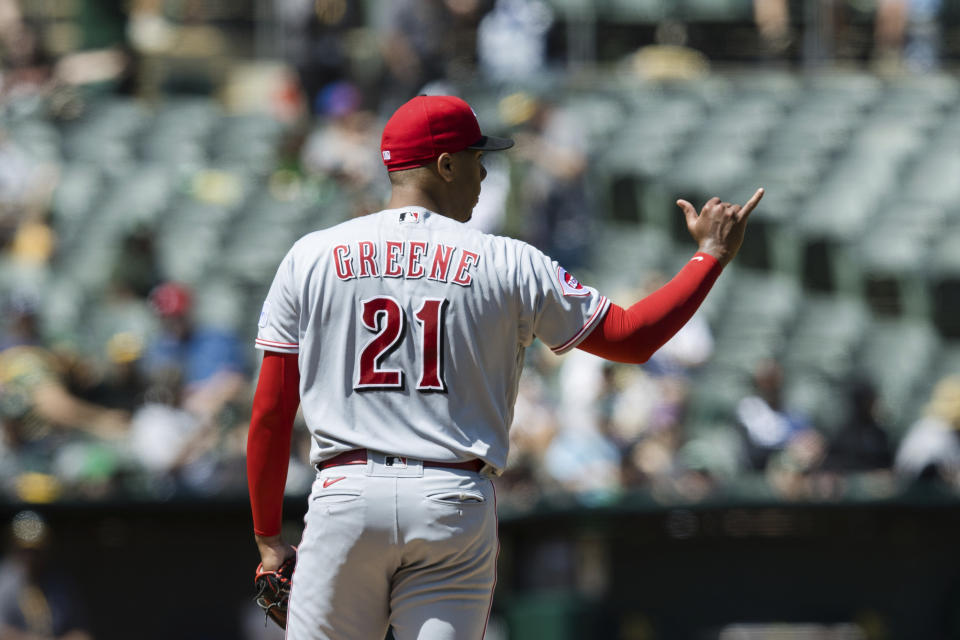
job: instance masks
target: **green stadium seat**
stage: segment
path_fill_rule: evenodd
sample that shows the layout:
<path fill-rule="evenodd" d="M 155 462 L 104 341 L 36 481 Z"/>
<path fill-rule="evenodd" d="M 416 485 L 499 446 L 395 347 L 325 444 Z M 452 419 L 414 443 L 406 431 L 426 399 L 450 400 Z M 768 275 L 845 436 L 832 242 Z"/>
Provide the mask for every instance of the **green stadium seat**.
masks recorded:
<path fill-rule="evenodd" d="M 67 137 L 64 142 L 64 146 L 67 157 L 74 161 L 95 163 L 111 176 L 121 175 L 130 169 L 136 162 L 136 152 L 130 141 L 122 136 L 103 135 L 91 130 L 83 129 L 78 132 Z"/>
<path fill-rule="evenodd" d="M 943 336 L 951 338 L 960 337 L 960 234 L 955 227 L 951 226 L 944 229 L 941 235 L 935 241 L 932 253 L 928 280 L 929 294 L 931 301 L 931 313 L 933 321 Z"/>
<path fill-rule="evenodd" d="M 678 450 L 676 456 L 677 463 L 682 469 L 702 471 L 720 480 L 729 480 L 743 472 L 746 467 L 746 457 L 742 439 L 734 425 L 720 421 L 706 424 L 691 425 L 689 432 L 698 434 L 689 439 Z"/>
<path fill-rule="evenodd" d="M 868 332 L 858 363 L 858 369 L 871 375 L 877 383 L 883 408 L 890 417 L 895 436 L 899 437 L 913 418 L 906 410 L 913 406 L 920 386 L 926 378 L 934 363 L 939 349 L 940 339 L 932 325 L 921 321 L 895 320 L 876 320 Z"/>
<path fill-rule="evenodd" d="M 134 299 L 115 300 L 111 299 L 94 301 L 90 299 L 84 311 L 84 329 L 78 337 L 82 342 L 82 349 L 102 363 L 107 360 L 107 344 L 112 337 L 120 333 L 127 333 L 139 338 L 143 345 L 146 345 L 159 329 L 157 318 L 149 306 L 145 301 Z"/>
<path fill-rule="evenodd" d="M 72 336 L 78 334 L 78 328 L 83 326 L 82 320 L 87 296 L 83 288 L 77 286 L 77 282 L 70 271 L 61 267 L 52 276 L 43 289 L 44 295 L 41 301 L 41 315 L 43 322 L 43 334 L 49 336 Z M 2 286 L 3 291 L 9 290 L 4 282 Z"/>
<path fill-rule="evenodd" d="M 594 165 L 597 184 L 603 185 L 602 190 L 607 201 L 606 208 L 614 219 L 634 222 L 642 220 L 667 229 L 673 228 L 676 207 L 671 198 L 672 194 L 659 187 L 664 175 L 668 175 L 675 156 L 687 138 L 704 120 L 705 108 L 699 101 L 686 97 L 660 95 L 654 92 L 637 101 L 630 99 L 630 110 L 616 136 L 611 139 L 608 147 L 596 156 Z"/>
<path fill-rule="evenodd" d="M 69 246 L 83 229 L 86 221 L 94 206 L 101 197 L 101 191 L 104 186 L 104 175 L 95 165 L 87 163 L 67 163 L 62 167 L 60 178 L 55 189 L 51 206 L 51 220 L 57 231 L 61 250 Z"/>
<path fill-rule="evenodd" d="M 732 22 L 753 21 L 753 0 L 681 0 L 681 16 L 684 20 L 692 22 L 701 21 Z"/>
<path fill-rule="evenodd" d="M 724 293 L 725 303 L 715 318 L 715 349 L 711 368 L 732 373 L 740 380 L 749 381 L 758 363 L 764 359 L 778 358 L 781 354 L 800 299 L 800 293 L 795 281 L 785 276 L 760 274 L 738 270 L 733 285 Z M 725 278 L 731 274 L 725 273 Z"/>
<path fill-rule="evenodd" d="M 739 400 L 753 392 L 753 386 L 751 380 L 742 370 L 709 364 L 695 376 L 687 403 L 685 426 L 689 431 L 691 436 L 695 436 L 714 427 L 718 424 L 726 426 L 735 421 L 735 410 Z M 720 364 L 720 358 L 715 356 L 713 363 Z"/>
<path fill-rule="evenodd" d="M 138 134 L 148 126 L 153 117 L 153 111 L 144 103 L 132 98 L 110 96 L 102 98 L 89 104 L 85 114 L 75 125 L 81 129 L 98 135 L 103 134 L 108 134 L 112 137 L 120 137 L 127 138 Z"/>
<path fill-rule="evenodd" d="M 891 81 L 884 96 L 884 106 L 891 106 L 908 111 L 922 105 L 931 105 L 937 108 L 947 108 L 955 105 L 960 97 L 960 83 L 954 75 L 944 72 L 930 72 L 919 74 L 906 74 Z"/>
<path fill-rule="evenodd" d="M 676 14 L 675 3 L 668 0 L 605 0 L 600 4 L 602 17 L 613 22 L 630 23 L 657 23 Z"/>
<path fill-rule="evenodd" d="M 112 227 L 122 231 L 145 225 L 150 226 L 154 225 L 171 204 L 175 195 L 175 177 L 167 166 L 151 163 L 134 164 L 123 180 L 114 182 L 114 188 L 107 196 L 100 208 L 98 218 Z"/>
<path fill-rule="evenodd" d="M 794 106 L 802 96 L 802 82 L 799 75 L 791 72 L 773 69 L 755 68 L 744 73 L 733 76 L 733 90 L 736 95 L 755 96 L 763 96 L 785 107 Z"/>
<path fill-rule="evenodd" d="M 846 70 L 832 70 L 817 73 L 808 77 L 806 83 L 806 93 L 828 103 L 839 103 L 844 102 L 862 107 L 872 103 L 881 98 L 884 89 L 882 81 L 875 75 L 865 72 Z"/>
<path fill-rule="evenodd" d="M 859 302 L 851 298 L 839 297 L 807 296 L 802 303 L 796 329 L 790 338 L 784 357 L 784 363 L 790 375 L 801 372 L 812 373 L 827 381 L 840 382 L 852 372 L 854 359 L 870 321 L 868 310 Z"/>
<path fill-rule="evenodd" d="M 193 98 L 180 97 L 164 100 L 159 106 L 154 127 L 165 130 L 187 132 L 198 135 L 203 135 L 215 129 L 225 116 L 222 108 L 216 101 L 206 98 Z"/>
<path fill-rule="evenodd" d="M 718 162 L 714 154 L 724 147 L 719 141 L 713 150 L 707 150 L 702 148 L 686 149 L 682 151 L 668 172 L 674 190 L 679 193 L 690 193 L 687 199 L 706 200 L 712 195 L 725 193 L 734 185 L 742 182 L 748 176 L 754 164 L 748 153 L 729 148 L 722 162 Z"/>
<path fill-rule="evenodd" d="M 785 377 L 784 387 L 784 403 L 787 408 L 803 415 L 812 422 L 813 426 L 829 436 L 836 433 L 842 425 L 846 415 L 846 406 L 842 388 L 837 382 L 814 373 L 801 371 L 799 372 L 789 371 Z"/>
<path fill-rule="evenodd" d="M 960 180 L 956 180 L 960 173 L 960 150 L 953 139 L 943 141 L 932 149 L 925 149 L 923 154 L 905 179 L 901 193 L 905 197 L 917 202 L 946 206 L 956 210 L 956 204 L 960 196 Z"/>
<path fill-rule="evenodd" d="M 27 156 L 36 161 L 51 162 L 59 162 L 62 156 L 59 132 L 52 124 L 37 120 L 28 120 L 18 123 L 10 129 L 9 134 L 12 139 L 23 151 Z"/>
<path fill-rule="evenodd" d="M 914 154 L 927 144 L 926 133 L 923 126 L 928 122 L 927 116 L 920 116 L 919 121 L 915 121 L 898 114 L 891 114 L 887 117 L 878 117 L 875 112 L 863 124 L 851 142 L 850 152 L 856 154 L 872 158 L 883 157 L 885 163 L 893 163 L 901 158 Z"/>
<path fill-rule="evenodd" d="M 926 285 L 931 241 L 942 225 L 943 211 L 937 207 L 899 203 L 891 207 L 888 216 L 882 219 L 857 246 L 855 263 L 860 270 L 861 294 L 875 314 L 885 316 L 906 316 L 918 319 L 928 318 L 930 313 L 929 289 Z"/>
<path fill-rule="evenodd" d="M 100 227 L 91 225 L 86 228 L 86 233 L 70 252 L 61 258 L 59 265 L 64 275 L 78 287 L 85 291 L 101 290 L 109 280 L 118 253 L 119 247 L 112 234 L 105 231 Z"/>
<path fill-rule="evenodd" d="M 599 92 L 595 91 L 567 95 L 562 101 L 562 108 L 569 118 L 574 121 L 579 129 L 585 133 L 589 144 L 605 149 L 610 138 L 618 136 L 624 127 L 624 122 L 627 117 L 627 108 L 623 100 L 613 95 Z"/>
<path fill-rule="evenodd" d="M 587 19 L 593 19 L 597 12 L 597 2 L 594 0 L 547 0 L 550 7 L 565 20 L 572 21 Z"/>
<path fill-rule="evenodd" d="M 634 290 L 641 285 L 640 278 L 643 273 L 663 269 L 672 248 L 670 240 L 661 229 L 647 225 L 609 223 L 598 227 L 597 247 L 603 247 L 602 251 L 596 251 L 591 260 L 590 268 L 594 271 L 598 286 L 602 284 L 604 291 L 614 292 L 627 289 Z"/>
<path fill-rule="evenodd" d="M 205 326 L 210 326 L 232 331 L 237 331 L 243 329 L 245 325 L 253 325 L 259 308 L 259 304 L 252 307 L 244 307 L 245 299 L 240 284 L 224 278 L 211 278 L 199 283 L 195 298 L 196 302 L 195 315 L 197 321 Z"/>

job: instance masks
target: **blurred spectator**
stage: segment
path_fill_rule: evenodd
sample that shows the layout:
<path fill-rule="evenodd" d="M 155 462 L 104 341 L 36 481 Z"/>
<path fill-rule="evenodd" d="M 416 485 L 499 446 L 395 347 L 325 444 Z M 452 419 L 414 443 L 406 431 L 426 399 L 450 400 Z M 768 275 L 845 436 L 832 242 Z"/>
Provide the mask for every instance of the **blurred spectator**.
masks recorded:
<path fill-rule="evenodd" d="M 14 318 L 2 339 L 3 348 L 0 352 L 0 402 L 5 420 L 7 445 L 14 449 L 37 446 L 45 449 L 67 430 L 78 429 L 96 437 L 114 439 L 123 435 L 126 431 L 128 416 L 125 412 L 104 407 L 84 401 L 69 391 L 63 360 L 41 344 L 36 310 L 31 305 L 14 310 Z"/>
<path fill-rule="evenodd" d="M 556 408 L 550 397 L 545 356 L 535 348 L 527 352 L 527 362 L 521 375 L 511 428 L 509 433 L 510 443 L 506 469 L 496 482 L 507 503 L 525 508 L 531 508 L 541 496 L 548 483 L 541 480 L 544 454 L 558 430 Z"/>
<path fill-rule="evenodd" d="M 895 457 L 894 468 L 899 475 L 911 480 L 938 480 L 949 483 L 952 487 L 960 487 L 960 376 L 953 375 L 942 379 L 935 387 L 925 415 L 912 425 L 900 444 Z"/>
<path fill-rule="evenodd" d="M 248 383 L 247 372 L 248 366 L 244 350 L 236 336 L 227 330 L 210 326 L 197 326 L 193 319 L 192 293 L 186 286 L 169 281 L 157 287 L 150 295 L 150 301 L 162 325 L 161 331 L 147 347 L 143 363 L 149 378 L 156 379 L 172 369 L 181 376 L 185 387 L 184 407 L 201 420 L 209 420 L 229 403 L 247 390 Z"/>
<path fill-rule="evenodd" d="M 140 364 L 144 346 L 143 336 L 130 332 L 117 332 L 109 338 L 105 347 L 107 359 L 106 368 L 97 379 L 95 385 L 85 390 L 83 394 L 85 399 L 111 407 L 131 412 L 143 403 L 148 382 L 144 376 Z"/>
<path fill-rule="evenodd" d="M 564 490 L 579 495 L 588 500 L 602 500 L 607 499 L 618 493 L 621 485 L 620 474 L 621 459 L 618 447 L 593 424 L 568 424 L 560 430 L 545 452 L 543 463 L 544 469 L 554 482 Z"/>
<path fill-rule="evenodd" d="M 768 54 L 783 54 L 792 42 L 790 19 L 788 0 L 753 0 L 754 17 L 758 30 L 763 48 Z"/>
<path fill-rule="evenodd" d="M 320 106 L 318 98 L 326 86 L 351 76 L 349 49 L 349 30 L 359 27 L 363 21 L 364 3 L 337 0 L 279 0 L 273 4 L 282 34 L 278 43 L 285 59 L 295 66 L 308 101 L 316 107 Z M 314 113 L 323 113 L 318 107 Z"/>
<path fill-rule="evenodd" d="M 388 103 L 405 101 L 427 83 L 442 79 L 467 79 L 475 66 L 476 52 L 476 27 L 483 14 L 483 0 L 396 0 L 386 4 L 386 17 L 383 35 L 380 39 L 382 56 L 387 72 L 387 82 L 382 95 Z M 390 104 L 385 104 L 385 110 L 391 109 Z"/>
<path fill-rule="evenodd" d="M 5 96 L 27 94 L 40 92 L 48 82 L 51 74 L 52 60 L 43 49 L 37 33 L 25 22 L 19 2 L 15 0 L 0 0 L 0 59 L 2 71 L 2 83 L 0 89 Z"/>
<path fill-rule="evenodd" d="M 138 463 L 145 471 L 159 476 L 172 475 L 192 460 L 204 453 L 205 448 L 200 445 L 209 430 L 197 417 L 180 407 L 182 400 L 182 386 L 179 380 L 178 372 L 171 370 L 154 382 L 148 390 L 143 404 L 136 410 L 131 421 L 130 448 Z"/>
<path fill-rule="evenodd" d="M 143 225 L 124 235 L 111 275 L 112 292 L 117 296 L 131 295 L 141 299 L 146 299 L 150 293 L 161 282 L 160 271 L 156 251 L 156 235 L 154 230 Z"/>
<path fill-rule="evenodd" d="M 91 640 L 78 590 L 51 563 L 49 526 L 36 512 L 24 511 L 17 514 L 12 520 L 9 553 L 0 566 L 0 640 Z"/>
<path fill-rule="evenodd" d="M 874 56 L 880 70 L 898 69 L 903 66 L 913 72 L 927 72 L 939 67 L 940 29 L 938 20 L 942 0 L 878 0 L 874 36 Z"/>
<path fill-rule="evenodd" d="M 848 397 L 850 408 L 850 416 L 830 443 L 824 465 L 824 470 L 840 472 L 864 472 L 891 468 L 893 460 L 892 449 L 885 427 L 878 420 L 879 404 L 877 390 L 871 382 L 861 379 L 851 382 Z"/>
<path fill-rule="evenodd" d="M 523 128 L 514 135 L 517 145 L 517 155 L 528 164 L 521 169 L 523 189 L 522 195 L 526 239 L 552 257 L 569 270 L 585 264 L 593 241 L 594 210 L 588 197 L 586 185 L 587 141 L 583 126 L 567 111 L 558 105 L 545 100 L 537 100 L 530 117 Z"/>
<path fill-rule="evenodd" d="M 481 21 L 478 30 L 478 55 L 482 71 L 490 80 L 515 82 L 534 78 L 545 71 L 547 60 L 547 36 L 553 20 L 553 13 L 549 6 L 539 0 L 496 0 L 495 7 Z"/>
<path fill-rule="evenodd" d="M 245 467 L 245 447 L 249 416 L 240 408 L 241 402 L 232 403 L 216 415 L 201 417 L 183 408 L 184 388 L 175 372 L 169 371 L 148 389 L 144 404 L 133 415 L 129 445 L 138 469 L 146 472 L 144 487 L 151 496 L 164 499 L 178 492 L 210 496 L 220 496 L 237 494 L 246 490 Z M 315 477 L 315 470 L 309 463 L 309 431 L 295 428 L 288 472 L 287 492 L 294 493 L 308 491 Z"/>
<path fill-rule="evenodd" d="M 821 488 L 817 481 L 820 477 L 817 473 L 821 468 L 826 451 L 826 442 L 822 435 L 814 429 L 804 429 L 794 434 L 780 450 L 774 452 L 770 455 L 766 468 L 767 479 L 771 487 L 780 497 L 788 499 L 805 499 L 813 497 L 827 497 L 820 495 Z M 823 488 L 829 496 L 833 494 L 833 487 L 825 484 Z"/>
<path fill-rule="evenodd" d="M 9 293 L 4 305 L 2 332 L 0 336 L 0 351 L 13 347 L 26 345 L 39 346 L 41 342 L 38 309 L 40 303 L 37 297 L 31 293 L 23 291 L 14 291 Z"/>
<path fill-rule="evenodd" d="M 740 400 L 736 410 L 737 418 L 743 430 L 745 443 L 751 465 L 755 470 L 763 470 L 772 454 L 785 449 L 793 439 L 809 430 L 810 426 L 807 419 L 803 416 L 786 408 L 783 401 L 783 371 L 779 364 L 773 361 L 763 361 L 757 366 L 753 378 L 755 393 Z"/>
<path fill-rule="evenodd" d="M 27 267 L 42 268 L 52 255 L 55 236 L 46 219 L 51 195 L 57 180 L 57 173 L 53 167 L 38 160 L 0 127 L 0 247 L 8 249 L 11 257 L 17 262 Z"/>
<path fill-rule="evenodd" d="M 337 82 L 324 87 L 317 98 L 317 109 L 325 118 L 310 134 L 301 151 L 301 162 L 306 174 L 321 177 L 331 177 L 350 191 L 351 199 L 372 197 L 371 191 L 380 195 L 364 213 L 377 210 L 386 194 L 384 172 L 379 156 L 369 150 L 379 145 L 379 124 L 372 112 L 362 109 L 362 96 L 355 86 L 347 82 Z"/>
<path fill-rule="evenodd" d="M 74 102 L 69 87 L 119 79 L 127 71 L 128 57 L 123 51 L 115 47 L 96 49 L 67 53 L 59 52 L 59 57 L 53 55 L 44 44 L 57 38 L 42 38 L 40 33 L 24 17 L 19 0 L 0 0 L 0 90 L 0 101 L 22 98 L 52 97 L 51 110 L 59 112 L 63 109 L 69 111 L 68 102 Z"/>
<path fill-rule="evenodd" d="M 499 154 L 489 154 L 483 158 L 484 166 L 487 172 L 477 204 L 474 208 L 471 219 L 465 223 L 486 233 L 502 234 L 505 226 L 510 193 L 510 162 Z"/>
<path fill-rule="evenodd" d="M 603 403 L 608 407 L 609 432 L 624 446 L 629 446 L 640 440 L 669 431 L 679 424 L 687 394 L 685 382 L 678 378 L 653 376 L 645 369 L 623 366 L 608 367 L 610 383 Z"/>
<path fill-rule="evenodd" d="M 608 391 L 605 362 L 600 358 L 575 349 L 564 357 L 559 373 L 559 395 L 556 399 L 558 430 L 544 453 L 543 463 L 545 472 L 563 489 L 580 495 L 585 498 L 602 500 L 618 493 L 621 486 L 620 470 L 621 464 L 621 450 L 608 428 L 610 422 L 604 417 L 600 400 Z"/>

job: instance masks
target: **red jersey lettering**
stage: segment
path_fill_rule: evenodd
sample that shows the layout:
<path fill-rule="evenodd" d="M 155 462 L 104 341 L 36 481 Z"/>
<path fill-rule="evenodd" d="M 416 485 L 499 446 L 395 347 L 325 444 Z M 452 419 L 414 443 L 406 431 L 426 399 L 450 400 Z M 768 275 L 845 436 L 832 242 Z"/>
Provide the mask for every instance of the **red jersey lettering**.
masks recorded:
<path fill-rule="evenodd" d="M 359 254 L 360 270 L 359 277 L 376 277 L 380 275 L 375 261 L 376 252 L 376 248 L 373 242 L 367 241 L 361 241 L 359 244 Z"/>
<path fill-rule="evenodd" d="M 338 278 L 342 280 L 348 280 L 355 277 L 353 270 L 352 260 L 349 259 L 350 250 L 347 245 L 339 245 L 333 248 L 334 253 L 335 271 Z"/>
<path fill-rule="evenodd" d="M 403 243 L 394 241 L 386 241 L 386 263 L 384 273 L 384 277 L 403 277 L 403 271 L 400 264 L 400 260 L 403 254 Z"/>
<path fill-rule="evenodd" d="M 456 275 L 453 280 L 454 283 L 463 286 L 469 286 L 472 281 L 472 276 L 469 272 L 470 268 L 478 264 L 479 260 L 479 254 L 470 251 L 463 250 L 456 272 Z"/>
<path fill-rule="evenodd" d="M 449 268 L 455 247 L 439 244 L 434 253 L 429 279 L 443 282 L 447 282 Z"/>
<path fill-rule="evenodd" d="M 425 270 L 421 264 L 420 261 L 428 251 L 428 243 L 424 242 L 414 241 L 409 243 L 409 251 L 406 277 L 409 279 L 415 279 L 422 278 L 425 274 Z"/>

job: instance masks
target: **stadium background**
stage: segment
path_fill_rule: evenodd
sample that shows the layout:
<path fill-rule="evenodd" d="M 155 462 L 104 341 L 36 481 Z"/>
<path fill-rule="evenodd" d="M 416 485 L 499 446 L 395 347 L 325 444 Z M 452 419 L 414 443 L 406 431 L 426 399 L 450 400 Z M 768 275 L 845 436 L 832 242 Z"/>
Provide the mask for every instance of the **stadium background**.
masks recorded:
<path fill-rule="evenodd" d="M 517 150 L 491 161 L 474 225 L 533 241 L 590 284 L 626 304 L 668 277 L 693 251 L 673 200 L 744 199 L 759 185 L 768 189 L 735 265 L 726 271 L 688 331 L 643 367 L 607 366 L 580 352 L 558 359 L 531 348 L 517 408 L 509 470 L 498 482 L 503 547 L 490 638 L 960 638 L 960 511 L 960 382 L 960 204 L 960 2 L 927 0 L 425 0 L 421 1 L 5 0 L 0 2 L 0 299 L 1 512 L 12 526 L 3 567 L 39 553 L 75 587 L 47 603 L 82 602 L 94 638 L 271 638 L 248 599 L 255 557 L 245 496 L 242 450 L 258 356 L 251 347 L 260 305 L 279 259 L 299 234 L 380 207 L 388 185 L 376 153 L 380 128 L 392 109 L 415 93 L 458 93 L 473 104 L 485 129 L 517 138 Z M 301 430 L 290 472 L 286 525 L 295 540 L 309 478 Z"/>

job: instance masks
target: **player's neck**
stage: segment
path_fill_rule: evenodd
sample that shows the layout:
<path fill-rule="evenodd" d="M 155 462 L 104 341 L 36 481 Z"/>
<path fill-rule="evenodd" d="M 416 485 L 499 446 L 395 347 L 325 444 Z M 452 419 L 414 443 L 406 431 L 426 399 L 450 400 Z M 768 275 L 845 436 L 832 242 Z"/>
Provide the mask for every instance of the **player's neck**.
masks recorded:
<path fill-rule="evenodd" d="M 397 209 L 407 207 L 421 207 L 438 214 L 453 218 L 455 217 L 449 213 L 449 208 L 445 206 L 441 199 L 423 189 L 411 186 L 407 187 L 402 187 L 394 186 L 391 193 L 391 196 L 386 206 L 387 209 Z"/>

